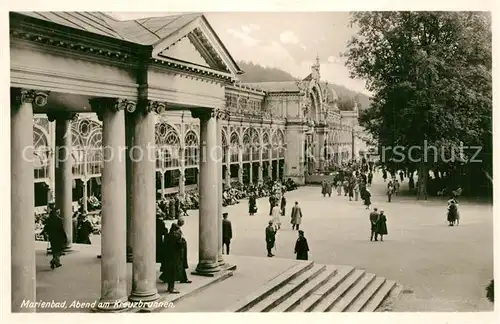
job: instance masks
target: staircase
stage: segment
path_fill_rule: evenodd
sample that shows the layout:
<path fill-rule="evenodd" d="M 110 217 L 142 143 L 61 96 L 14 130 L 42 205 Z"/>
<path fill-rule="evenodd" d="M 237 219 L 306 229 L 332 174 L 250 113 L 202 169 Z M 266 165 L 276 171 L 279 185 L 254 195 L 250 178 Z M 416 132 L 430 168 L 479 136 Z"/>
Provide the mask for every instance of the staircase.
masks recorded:
<path fill-rule="evenodd" d="M 226 311 L 231 312 L 373 312 L 388 298 L 395 298 L 402 289 L 397 283 L 356 268 L 348 266 L 333 266 L 317 264 L 311 261 L 306 261 L 298 264 L 270 281 L 250 295 L 238 301 Z"/>

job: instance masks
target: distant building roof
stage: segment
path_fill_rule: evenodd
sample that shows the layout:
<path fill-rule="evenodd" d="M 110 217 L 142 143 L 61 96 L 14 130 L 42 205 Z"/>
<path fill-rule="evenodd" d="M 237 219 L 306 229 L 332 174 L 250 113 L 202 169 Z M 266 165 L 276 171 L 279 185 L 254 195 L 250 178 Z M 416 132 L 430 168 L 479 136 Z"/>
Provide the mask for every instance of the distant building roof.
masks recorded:
<path fill-rule="evenodd" d="M 268 92 L 282 92 L 299 91 L 299 87 L 297 86 L 296 81 L 283 81 L 279 82 L 259 82 L 247 83 L 243 83 L 243 85 L 245 85 L 256 88 L 261 89 Z"/>

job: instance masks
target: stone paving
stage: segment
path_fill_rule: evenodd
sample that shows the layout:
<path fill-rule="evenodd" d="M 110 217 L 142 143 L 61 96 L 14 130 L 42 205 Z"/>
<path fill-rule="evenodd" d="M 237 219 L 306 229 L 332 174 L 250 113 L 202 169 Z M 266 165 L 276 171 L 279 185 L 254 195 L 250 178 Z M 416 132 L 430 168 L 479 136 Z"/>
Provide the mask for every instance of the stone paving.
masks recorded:
<path fill-rule="evenodd" d="M 457 227 L 448 227 L 446 220 L 446 201 L 438 199 L 427 201 L 417 201 L 408 197 L 400 198 L 394 197 L 393 202 L 387 203 L 384 195 L 384 185 L 380 176 L 376 176 L 372 191 L 373 206 L 384 209 L 388 219 L 388 234 L 382 242 L 370 242 L 368 212 L 360 202 L 350 202 L 346 196 L 338 197 L 335 192 L 331 198 L 322 198 L 319 187 L 303 187 L 287 194 L 288 200 L 287 215 L 282 218 L 282 227 L 277 236 L 276 258 L 294 258 L 293 249 L 297 233 L 291 230 L 289 213 L 295 200 L 299 201 L 304 215 L 302 227 L 310 245 L 310 259 L 322 264 L 351 265 L 401 283 L 405 290 L 398 300 L 388 308 L 393 311 L 490 311 L 494 307 L 485 299 L 485 287 L 493 277 L 493 213 L 491 204 L 460 202 L 461 225 Z M 259 212 L 254 216 L 248 216 L 247 200 L 225 208 L 233 225 L 233 240 L 230 253 L 239 256 L 253 256 L 266 258 L 264 231 L 269 219 L 267 198 L 258 199 Z M 197 211 L 190 211 L 183 230 L 188 240 L 190 263 L 197 261 L 198 233 L 198 220 Z M 187 297 L 186 305 L 204 305 L 199 310 L 183 306 L 182 311 L 210 310 L 210 303 L 219 303 L 218 299 L 201 297 L 196 303 L 193 297 Z M 206 290 L 207 295 L 231 295 L 231 279 L 215 287 L 211 287 Z M 91 278 L 99 288 L 99 275 Z M 99 245 L 99 236 L 92 238 L 94 244 Z M 402 188 L 408 187 L 405 181 Z"/>

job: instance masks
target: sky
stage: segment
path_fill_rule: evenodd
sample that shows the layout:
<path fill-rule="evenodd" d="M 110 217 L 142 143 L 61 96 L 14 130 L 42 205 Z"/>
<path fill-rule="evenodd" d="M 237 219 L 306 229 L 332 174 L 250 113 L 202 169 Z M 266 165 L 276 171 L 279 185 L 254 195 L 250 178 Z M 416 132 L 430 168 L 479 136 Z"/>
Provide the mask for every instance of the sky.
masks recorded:
<path fill-rule="evenodd" d="M 235 60 L 253 62 L 264 66 L 280 68 L 298 78 L 304 78 L 311 72 L 311 66 L 319 55 L 321 67 L 320 71 L 322 80 L 341 85 L 353 90 L 368 94 L 363 80 L 349 78 L 349 71 L 345 65 L 345 59 L 340 54 L 346 51 L 348 40 L 355 34 L 356 30 L 349 27 L 349 12 L 312 12 L 300 13 L 278 12 L 233 12 L 229 13 L 215 12 L 209 12 L 204 14 L 210 24 Z M 170 14 L 158 12 L 149 13 L 113 12 L 112 15 L 119 19 L 136 19 L 151 16 L 161 16 Z"/>

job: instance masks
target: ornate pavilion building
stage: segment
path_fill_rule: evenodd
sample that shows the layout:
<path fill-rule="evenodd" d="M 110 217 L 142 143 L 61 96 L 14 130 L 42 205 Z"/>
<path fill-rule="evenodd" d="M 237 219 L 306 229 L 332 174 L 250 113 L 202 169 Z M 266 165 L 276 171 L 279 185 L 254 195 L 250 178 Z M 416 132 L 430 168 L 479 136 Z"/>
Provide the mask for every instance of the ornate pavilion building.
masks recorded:
<path fill-rule="evenodd" d="M 232 182 L 257 183 L 269 178 L 276 180 L 291 178 L 301 184 L 305 183 L 306 175 L 357 156 L 353 143 L 357 121 L 357 111 L 339 111 L 336 102 L 338 98 L 331 86 L 321 80 L 319 60 L 312 67 L 311 74 L 301 81 L 241 84 L 237 76 L 243 73 L 201 13 L 124 21 L 118 21 L 103 13 L 73 12 L 24 12 L 10 14 L 12 187 L 12 273 L 13 309 L 19 309 L 19 301 L 35 299 L 34 231 L 32 216 L 34 206 L 45 206 L 53 197 L 65 221 L 65 227 L 71 239 L 71 219 L 74 202 L 98 192 L 102 195 L 102 301 L 112 301 L 128 298 L 124 281 L 126 247 L 134 251 L 134 262 L 142 262 L 135 270 L 133 290 L 128 297 L 132 300 L 152 300 L 156 299 L 154 241 L 155 197 L 172 192 L 184 193 L 198 187 L 200 194 L 200 260 L 197 271 L 207 274 L 219 271 L 222 264 L 220 222 L 222 184 L 230 186 Z M 130 149 L 120 150 L 131 146 L 143 148 L 152 147 L 153 159 L 141 158 Z M 217 147 L 217 160 L 207 158 L 207 153 Z M 25 190 L 35 183 L 35 191 Z M 129 233 L 133 230 L 135 234 L 133 243 Z"/>

